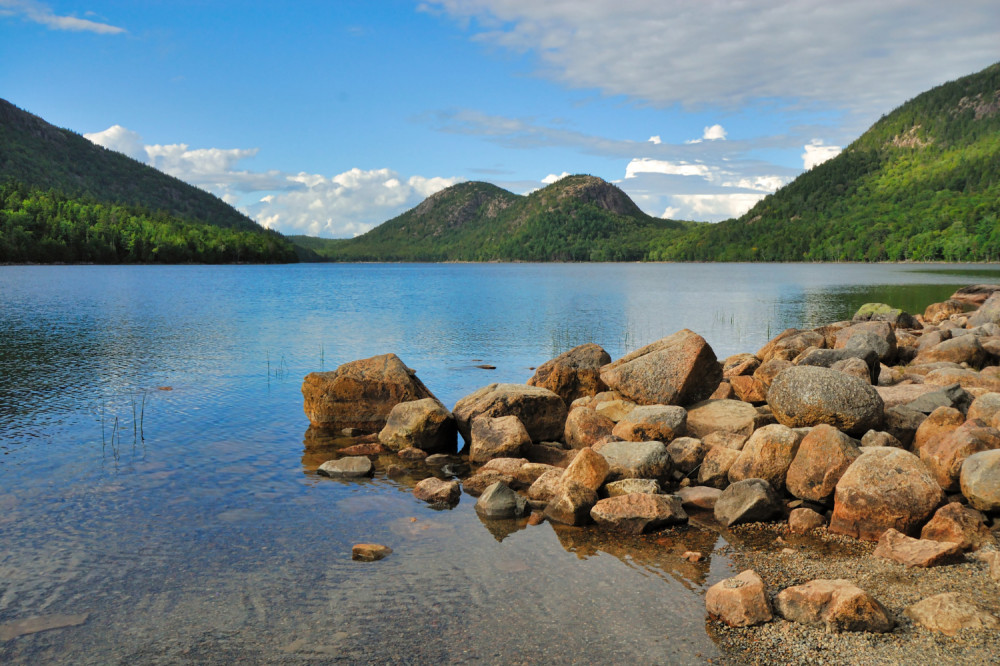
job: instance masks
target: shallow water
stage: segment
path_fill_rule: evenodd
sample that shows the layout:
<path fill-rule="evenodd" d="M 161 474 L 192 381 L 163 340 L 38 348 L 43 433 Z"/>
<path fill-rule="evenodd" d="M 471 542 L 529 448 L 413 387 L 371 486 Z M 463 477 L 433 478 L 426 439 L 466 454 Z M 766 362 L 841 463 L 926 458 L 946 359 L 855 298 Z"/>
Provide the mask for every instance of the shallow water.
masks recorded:
<path fill-rule="evenodd" d="M 18 635 L 0 643 L 0 663 L 105 663 L 399 661 L 691 663 L 719 656 L 705 628 L 703 590 L 732 571 L 715 532 L 689 527 L 643 538 L 608 537 L 593 529 L 480 522 L 467 495 L 452 511 L 434 511 L 409 494 L 417 476 L 346 483 L 316 476 L 314 468 L 330 454 L 307 439 L 299 385 L 305 373 L 388 351 L 398 353 L 446 405 L 490 381 L 524 382 L 538 364 L 579 343 L 598 342 L 615 357 L 684 327 L 706 336 L 719 357 L 756 348 L 785 328 L 813 326 L 849 317 L 864 301 L 886 301 L 916 312 L 971 282 L 996 281 L 994 267 L 947 267 L 815 265 L 315 265 L 272 267 L 0 267 L 0 626 Z M 387 543 L 395 553 L 377 564 L 350 561 L 350 545 L 362 541 Z M 48 616 L 79 617 L 85 622 L 27 634 L 16 628 L 44 626 Z M 684 550 L 700 550 L 710 557 L 697 565 L 680 560 Z"/>

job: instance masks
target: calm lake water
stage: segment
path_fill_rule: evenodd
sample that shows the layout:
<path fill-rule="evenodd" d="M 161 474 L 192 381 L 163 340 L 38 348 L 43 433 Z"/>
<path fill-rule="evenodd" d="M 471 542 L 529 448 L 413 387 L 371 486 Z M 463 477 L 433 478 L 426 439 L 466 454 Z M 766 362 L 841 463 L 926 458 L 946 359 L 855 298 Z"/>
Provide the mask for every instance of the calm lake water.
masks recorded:
<path fill-rule="evenodd" d="M 881 300 L 914 312 L 948 297 L 959 285 L 1000 279 L 997 267 L 820 265 L 516 265 L 327 265 L 206 267 L 0 267 L 0 663 L 107 663 L 550 662 L 699 663 L 720 656 L 705 623 L 703 590 L 733 571 L 719 534 L 695 526 L 640 538 L 607 537 L 592 529 L 479 521 L 468 495 L 451 511 L 434 511 L 410 495 L 421 470 L 408 477 L 345 483 L 317 476 L 314 469 L 332 454 L 308 438 L 300 388 L 304 374 L 373 355 L 395 351 L 447 406 L 488 382 L 526 382 L 530 368 L 580 343 L 597 341 L 614 357 L 686 327 L 707 337 L 719 357 L 756 349 L 786 327 L 810 327 L 850 317 L 861 303 Z M 383 542 L 396 550 L 387 560 L 369 565 L 350 561 L 352 543 Z M 84 614 L 83 624 L 26 635 L 23 619 Z M 687 549 L 711 555 L 692 565 L 678 556 Z"/>

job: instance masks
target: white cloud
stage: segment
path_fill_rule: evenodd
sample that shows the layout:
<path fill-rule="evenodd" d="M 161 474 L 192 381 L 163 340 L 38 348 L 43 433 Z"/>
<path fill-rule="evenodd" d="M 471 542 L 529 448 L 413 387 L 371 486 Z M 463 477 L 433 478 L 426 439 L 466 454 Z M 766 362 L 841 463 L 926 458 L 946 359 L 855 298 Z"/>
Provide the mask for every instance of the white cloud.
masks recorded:
<path fill-rule="evenodd" d="M 541 182 L 547 184 L 552 184 L 572 174 L 565 171 L 558 175 L 554 174 L 550 174 L 541 180 Z"/>
<path fill-rule="evenodd" d="M 416 175 L 405 178 L 391 169 L 364 170 L 355 168 L 330 177 L 304 172 L 293 174 L 276 171 L 258 172 L 239 169 L 239 163 L 257 155 L 258 149 L 191 148 L 188 144 L 145 145 L 140 134 L 115 124 L 106 130 L 83 135 L 93 142 L 131 156 L 153 167 L 214 194 L 248 214 L 264 226 L 284 232 L 339 237 L 358 235 L 416 205 L 426 197 L 458 182 L 457 178 L 427 177 Z"/>
<path fill-rule="evenodd" d="M 805 152 L 801 156 L 803 160 L 803 168 L 807 170 L 811 169 L 815 166 L 835 157 L 842 152 L 841 146 L 830 146 L 824 145 L 822 140 L 818 139 L 814 139 L 803 147 Z"/>
<path fill-rule="evenodd" d="M 714 125 L 705 127 L 703 133 L 702 139 L 708 141 L 725 140 L 727 135 L 726 131 L 719 123 Z"/>
<path fill-rule="evenodd" d="M 933 85 L 980 69 L 996 61 L 1000 19 L 995 0 L 963 0 L 959 8 L 939 0 L 877 1 L 865 0 L 770 0 L 737 3 L 625 0 L 446 0 L 428 0 L 424 4 L 443 12 L 474 32 L 477 40 L 522 54 L 534 54 L 541 74 L 576 88 L 597 90 L 660 105 L 739 107 L 753 101 L 800 101 L 861 111 L 869 120 Z"/>
<path fill-rule="evenodd" d="M 53 30 L 81 32 L 91 32 L 99 34 L 120 34 L 128 32 L 123 28 L 104 23 L 68 16 L 56 15 L 48 5 L 34 0 L 0 0 L 0 16 L 21 16 L 27 20 L 46 26 Z"/>
<path fill-rule="evenodd" d="M 698 194 L 694 195 L 676 194 L 668 197 L 675 205 L 669 206 L 664 212 L 663 217 L 668 217 L 676 219 L 691 219 L 701 221 L 715 221 L 741 216 L 767 194 L 731 193 L 729 194 Z"/>
<path fill-rule="evenodd" d="M 648 142 L 657 145 L 661 144 L 662 142 L 661 136 L 657 135 L 656 135 L 649 137 Z"/>
<path fill-rule="evenodd" d="M 704 164 L 695 164 L 683 162 L 673 162 L 648 158 L 635 158 L 629 162 L 626 168 L 625 178 L 632 178 L 641 173 L 654 173 L 690 176 L 699 176 L 711 180 L 713 176 L 712 170 Z"/>

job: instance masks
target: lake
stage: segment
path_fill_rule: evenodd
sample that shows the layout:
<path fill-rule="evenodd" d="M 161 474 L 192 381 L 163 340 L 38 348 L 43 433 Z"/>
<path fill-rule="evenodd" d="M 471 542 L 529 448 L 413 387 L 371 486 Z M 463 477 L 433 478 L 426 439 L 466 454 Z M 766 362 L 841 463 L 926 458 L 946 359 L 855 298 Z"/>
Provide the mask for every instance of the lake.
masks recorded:
<path fill-rule="evenodd" d="M 534 367 L 579 343 L 599 342 L 614 358 L 685 327 L 704 335 L 719 357 L 757 349 L 786 327 L 811 327 L 847 318 L 865 301 L 887 302 L 916 313 L 965 284 L 998 280 L 1000 269 L 985 266 L 664 264 L 433 264 L 429 265 L 139 266 L 0 267 L 0 663 L 107 663 L 548 662 L 697 663 L 720 657 L 705 620 L 703 594 L 709 585 L 734 573 L 723 536 L 696 526 L 640 537 L 612 537 L 590 529 L 479 520 L 467 494 L 453 511 L 434 511 L 410 495 L 419 474 L 389 480 L 381 469 L 371 481 L 343 482 L 316 476 L 315 469 L 332 454 L 307 434 L 300 387 L 304 374 L 386 352 L 397 353 L 447 406 L 489 382 L 526 382 Z M 387 543 L 395 552 L 379 563 L 351 562 L 351 545 L 358 542 Z M 65 627 L 30 634 L 36 616 Z M 708 559 L 692 564 L 679 558 L 686 549 L 703 551 Z"/>

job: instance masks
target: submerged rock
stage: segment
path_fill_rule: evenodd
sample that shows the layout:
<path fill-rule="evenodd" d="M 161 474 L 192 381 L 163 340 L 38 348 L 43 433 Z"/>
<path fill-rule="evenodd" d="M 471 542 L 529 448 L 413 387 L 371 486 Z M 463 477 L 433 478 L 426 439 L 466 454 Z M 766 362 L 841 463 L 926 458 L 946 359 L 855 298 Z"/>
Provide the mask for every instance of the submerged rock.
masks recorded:
<path fill-rule="evenodd" d="M 317 470 L 318 474 L 335 478 L 356 478 L 372 476 L 374 471 L 374 467 L 369 459 L 363 456 L 351 456 L 325 462 Z"/>

